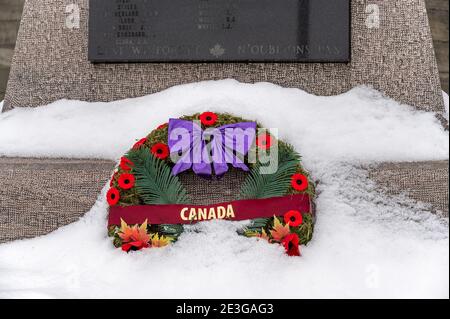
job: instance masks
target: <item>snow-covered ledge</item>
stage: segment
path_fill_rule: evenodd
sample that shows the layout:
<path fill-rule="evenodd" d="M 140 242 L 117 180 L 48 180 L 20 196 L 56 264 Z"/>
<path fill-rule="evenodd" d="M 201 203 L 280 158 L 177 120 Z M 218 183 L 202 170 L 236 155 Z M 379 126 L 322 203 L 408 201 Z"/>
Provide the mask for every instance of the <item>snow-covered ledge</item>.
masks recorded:
<path fill-rule="evenodd" d="M 157 94 L 109 103 L 92 103 L 62 100 L 40 108 L 15 109 L 0 115 L 0 156 L 8 156 L 0 159 L 0 202 L 8 211 L 0 215 L 0 233 L 5 240 L 46 233 L 64 224 L 69 224 L 88 211 L 81 220 L 40 238 L 0 245 L 0 281 L 3 287 L 0 297 L 32 297 L 122 296 L 124 290 L 131 292 L 130 297 L 206 297 L 211 296 L 268 297 L 267 291 L 279 291 L 278 297 L 448 297 L 448 220 L 430 213 L 430 207 L 398 193 L 384 194 L 364 167 L 391 162 L 402 166 L 402 171 L 388 166 L 377 171 L 376 176 L 398 182 L 402 191 L 406 182 L 430 194 L 448 185 L 448 174 L 433 166 L 440 161 L 447 165 L 449 153 L 449 135 L 433 113 L 424 112 L 395 102 L 368 88 L 358 87 L 344 94 L 330 97 L 314 96 L 297 89 L 288 89 L 266 83 L 251 85 L 228 80 L 191 84 L 172 88 Z M 170 118 L 205 110 L 230 113 L 257 120 L 270 128 L 279 128 L 280 138 L 292 144 L 303 155 L 302 162 L 318 182 L 317 221 L 314 240 L 301 250 L 305 258 L 297 261 L 284 256 L 282 249 L 237 236 L 235 222 L 205 222 L 188 229 L 179 242 L 167 249 L 153 250 L 137 255 L 117 254 L 106 235 L 106 185 L 116 161 L 134 141 Z M 375 290 L 364 281 L 373 264 L 382 276 Z M 177 277 L 178 290 L 154 290 L 155 285 L 161 287 L 176 273 L 184 275 Z M 66 283 L 69 268 L 76 283 L 81 283 L 76 290 Z M 222 279 L 239 278 L 233 285 L 225 285 Z M 285 273 L 280 280 L 266 281 L 276 274 Z M 104 269 L 114 270 L 115 285 L 110 284 L 111 272 Z M 417 185 L 423 176 L 432 182 Z M 408 171 L 400 162 L 407 162 L 413 169 Z M 327 273 L 326 281 L 316 273 Z M 29 276 L 23 269 L 31 269 Z"/>

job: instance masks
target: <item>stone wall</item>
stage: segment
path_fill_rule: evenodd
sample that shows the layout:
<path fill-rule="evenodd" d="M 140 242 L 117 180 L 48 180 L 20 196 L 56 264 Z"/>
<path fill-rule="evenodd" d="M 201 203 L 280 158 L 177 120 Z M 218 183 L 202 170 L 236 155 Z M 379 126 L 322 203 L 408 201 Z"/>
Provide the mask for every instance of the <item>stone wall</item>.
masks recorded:
<path fill-rule="evenodd" d="M 0 0 L 0 101 L 3 100 L 5 94 L 10 65 L 12 57 L 18 29 L 20 22 L 24 0 Z"/>
<path fill-rule="evenodd" d="M 0 0 L 0 100 L 2 100 L 5 92 L 10 63 L 14 46 L 15 38 L 18 25 L 24 0 Z M 443 89 L 448 92 L 448 5 L 448 0 L 426 0 L 427 9 L 429 14 L 434 40 L 434 45 L 439 65 L 440 76 Z M 80 1 L 53 1 L 53 3 L 58 4 L 61 2 L 68 3 Z M 368 3 L 380 3 L 381 1 L 374 0 L 372 1 L 364 1 Z M 417 1 L 404 1 L 410 3 L 417 3 Z"/>

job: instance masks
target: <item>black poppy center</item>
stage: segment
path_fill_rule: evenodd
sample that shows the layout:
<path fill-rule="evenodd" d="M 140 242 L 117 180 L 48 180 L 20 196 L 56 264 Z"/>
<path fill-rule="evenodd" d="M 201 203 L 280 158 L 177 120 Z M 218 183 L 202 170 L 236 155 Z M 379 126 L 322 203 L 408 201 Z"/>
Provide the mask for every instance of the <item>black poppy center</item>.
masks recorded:
<path fill-rule="evenodd" d="M 288 249 L 290 250 L 294 248 L 294 245 L 291 240 L 288 245 Z"/>
<path fill-rule="evenodd" d="M 290 220 L 293 221 L 297 220 L 296 219 L 295 216 L 291 216 Z"/>
<path fill-rule="evenodd" d="M 208 116 L 206 118 L 207 121 L 211 121 L 212 119 L 212 117 Z"/>
<path fill-rule="evenodd" d="M 297 185 L 300 185 L 304 182 L 300 179 L 297 179 L 296 182 Z"/>
<path fill-rule="evenodd" d="M 124 182 L 125 184 L 129 184 L 130 182 L 127 178 Z"/>
<path fill-rule="evenodd" d="M 111 194 L 111 199 L 115 199 L 116 195 L 115 194 Z"/>
<path fill-rule="evenodd" d="M 163 152 L 162 149 L 157 149 L 157 153 L 160 154 Z"/>

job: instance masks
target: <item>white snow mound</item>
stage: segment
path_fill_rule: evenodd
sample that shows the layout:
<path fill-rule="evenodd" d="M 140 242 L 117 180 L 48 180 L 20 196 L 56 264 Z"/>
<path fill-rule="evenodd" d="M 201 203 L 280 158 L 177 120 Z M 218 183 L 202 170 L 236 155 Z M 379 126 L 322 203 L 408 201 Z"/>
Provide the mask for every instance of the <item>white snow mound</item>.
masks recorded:
<path fill-rule="evenodd" d="M 76 157 L 117 159 L 138 139 L 169 118 L 204 111 L 227 112 L 260 122 L 266 127 L 279 129 L 280 138 L 293 144 L 303 157 L 303 164 L 320 183 L 318 187 L 317 209 L 318 219 L 313 240 L 307 247 L 302 246 L 302 258 L 287 257 L 281 246 L 238 236 L 235 231 L 243 222 L 212 221 L 190 226 L 177 243 L 164 249 L 152 249 L 126 254 L 114 248 L 106 233 L 107 204 L 104 199 L 106 186 L 93 208 L 79 221 L 43 237 L 0 245 L 0 297 L 63 298 L 80 297 L 151 298 L 240 297 L 267 298 L 362 297 L 377 298 L 449 298 L 449 265 L 448 220 L 430 214 L 426 205 L 413 202 L 402 196 L 393 197 L 382 194 L 360 166 L 385 161 L 412 161 L 449 159 L 449 136 L 432 113 L 421 112 L 383 97 L 380 93 L 361 86 L 339 96 L 323 97 L 308 94 L 298 89 L 287 89 L 267 83 L 244 84 L 231 80 L 177 86 L 154 95 L 108 103 L 91 103 L 63 100 L 35 109 L 17 109 L 0 115 L 0 156 Z"/>

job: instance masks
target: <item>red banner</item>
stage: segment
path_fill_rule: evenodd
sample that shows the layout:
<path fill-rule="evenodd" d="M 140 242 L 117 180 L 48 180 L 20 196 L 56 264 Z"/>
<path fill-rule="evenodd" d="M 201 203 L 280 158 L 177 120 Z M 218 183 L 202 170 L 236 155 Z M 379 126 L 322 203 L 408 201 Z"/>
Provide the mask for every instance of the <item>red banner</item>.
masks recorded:
<path fill-rule="evenodd" d="M 281 216 L 290 210 L 297 210 L 303 213 L 311 212 L 311 205 L 309 196 L 305 194 L 293 195 L 263 199 L 241 200 L 210 205 L 196 205 L 182 204 L 129 206 L 125 207 L 116 206 L 110 207 L 109 214 L 109 225 L 120 225 L 121 218 L 128 224 L 141 224 L 147 219 L 149 224 L 189 224 L 201 221 L 216 219 L 223 219 L 236 221 L 277 216 Z"/>

